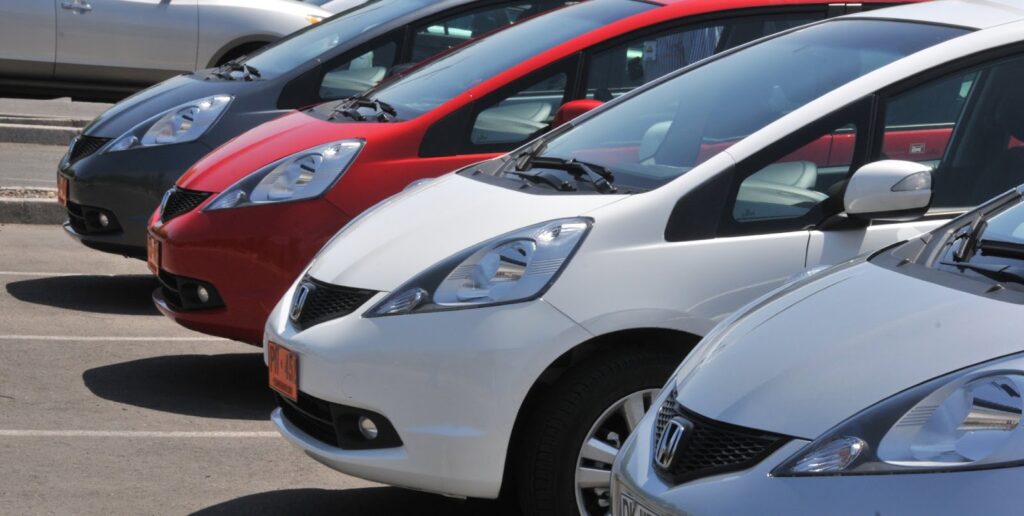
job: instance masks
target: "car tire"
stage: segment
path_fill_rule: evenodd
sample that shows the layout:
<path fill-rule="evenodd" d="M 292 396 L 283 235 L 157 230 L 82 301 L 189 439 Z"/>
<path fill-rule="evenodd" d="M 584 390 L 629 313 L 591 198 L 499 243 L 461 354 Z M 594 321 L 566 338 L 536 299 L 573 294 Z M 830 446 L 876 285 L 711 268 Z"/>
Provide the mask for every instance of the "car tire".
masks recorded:
<path fill-rule="evenodd" d="M 636 414 L 638 398 L 643 402 L 643 413 L 649 408 L 655 396 L 676 368 L 681 358 L 678 352 L 657 349 L 629 348 L 595 356 L 575 366 L 556 382 L 530 416 L 519 447 L 520 453 L 516 475 L 519 502 L 524 514 L 537 515 L 604 514 L 609 511 L 607 490 L 599 488 L 577 489 L 577 471 L 592 473 L 596 470 L 607 471 L 610 479 L 611 462 L 593 462 L 582 455 L 584 442 L 593 438 L 620 449 L 630 430 L 624 402 L 628 403 L 633 426 L 638 421 Z"/>

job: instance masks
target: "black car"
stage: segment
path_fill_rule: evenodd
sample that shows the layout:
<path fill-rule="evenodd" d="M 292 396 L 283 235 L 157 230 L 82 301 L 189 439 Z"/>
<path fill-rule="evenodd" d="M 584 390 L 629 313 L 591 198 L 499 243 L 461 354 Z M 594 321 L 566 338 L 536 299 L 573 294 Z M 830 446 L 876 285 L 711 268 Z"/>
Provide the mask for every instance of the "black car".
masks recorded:
<path fill-rule="evenodd" d="M 224 142 L 285 112 L 326 101 L 356 95 L 398 71 L 436 55 L 470 39 L 571 2 L 567 0 L 372 0 L 299 32 L 248 57 L 244 57 L 217 68 L 178 76 L 129 97 L 100 115 L 73 140 L 58 172 L 59 197 L 67 204 L 68 220 L 63 226 L 68 233 L 90 248 L 144 259 L 147 222 L 166 191 L 196 161 Z"/>

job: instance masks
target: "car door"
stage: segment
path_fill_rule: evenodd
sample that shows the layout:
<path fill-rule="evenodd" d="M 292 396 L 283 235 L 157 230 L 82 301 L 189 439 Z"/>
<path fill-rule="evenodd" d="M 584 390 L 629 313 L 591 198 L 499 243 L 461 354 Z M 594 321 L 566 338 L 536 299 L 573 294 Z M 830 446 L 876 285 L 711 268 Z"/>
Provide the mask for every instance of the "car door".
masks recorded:
<path fill-rule="evenodd" d="M 812 230 L 806 265 L 831 264 L 931 230 L 947 220 L 968 210 L 987 199 L 1024 182 L 1024 151 L 1020 138 L 1024 138 L 1024 102 L 1019 94 L 1019 85 L 1024 76 L 1024 57 L 996 57 L 988 62 L 912 80 L 879 96 L 877 119 L 885 123 L 874 130 L 880 135 L 871 159 L 895 159 L 919 162 L 933 167 L 933 202 L 929 214 L 920 220 L 895 223 L 876 223 L 865 229 Z"/>
<path fill-rule="evenodd" d="M 0 77 L 17 77 L 37 79 L 48 79 L 52 77 L 55 54 L 55 30 L 56 24 L 54 6 L 45 0 L 26 1 L 22 0 L 0 0 L 0 73 Z"/>
<path fill-rule="evenodd" d="M 55 0 L 57 9 L 56 78 L 64 80 L 113 82 L 120 83 L 146 83 L 158 81 L 180 72 L 195 70 L 198 39 L 198 11 L 197 0 Z"/>

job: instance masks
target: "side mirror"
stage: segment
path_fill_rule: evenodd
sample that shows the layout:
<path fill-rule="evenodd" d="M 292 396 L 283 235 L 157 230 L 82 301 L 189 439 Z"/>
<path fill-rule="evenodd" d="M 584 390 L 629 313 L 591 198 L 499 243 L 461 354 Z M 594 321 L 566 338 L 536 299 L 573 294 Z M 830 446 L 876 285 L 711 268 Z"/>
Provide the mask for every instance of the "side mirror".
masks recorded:
<path fill-rule="evenodd" d="M 856 171 L 849 180 L 843 199 L 846 213 L 851 217 L 863 220 L 914 220 L 924 215 L 930 207 L 932 198 L 932 167 L 915 162 L 896 160 L 884 160 L 867 164 Z"/>
<path fill-rule="evenodd" d="M 602 101 L 591 99 L 580 99 L 567 102 L 560 107 L 556 113 L 554 119 L 551 124 L 551 129 L 568 122 L 581 115 L 602 105 Z"/>

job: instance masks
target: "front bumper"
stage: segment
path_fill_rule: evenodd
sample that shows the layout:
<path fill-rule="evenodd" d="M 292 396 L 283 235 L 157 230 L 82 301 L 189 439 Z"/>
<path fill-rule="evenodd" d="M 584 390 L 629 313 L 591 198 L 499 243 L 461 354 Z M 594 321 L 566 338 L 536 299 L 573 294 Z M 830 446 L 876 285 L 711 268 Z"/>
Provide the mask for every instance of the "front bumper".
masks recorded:
<path fill-rule="evenodd" d="M 194 280 L 213 286 L 218 300 L 208 308 L 187 307 L 175 302 L 163 286 L 154 293 L 154 302 L 161 312 L 181 325 L 194 330 L 260 346 L 267 317 L 281 296 L 322 246 L 349 219 L 325 199 L 315 199 L 311 201 L 203 212 L 202 205 L 163 224 L 155 218 L 149 234 L 159 243 L 161 275 Z"/>
<path fill-rule="evenodd" d="M 392 424 L 402 444 L 398 447 L 356 450 L 330 446 L 303 431 L 277 411 L 272 418 L 283 436 L 317 461 L 342 472 L 375 481 L 459 497 L 496 498 L 500 490 L 510 438 L 520 407 L 539 374 L 568 348 L 589 338 L 587 331 L 542 300 L 513 305 L 423 314 L 365 318 L 361 315 L 387 295 L 380 292 L 349 315 L 298 331 L 286 317 L 294 288 L 287 293 L 268 321 L 265 337 L 298 353 L 298 391 L 326 401 L 378 413 Z"/>
<path fill-rule="evenodd" d="M 769 475 L 772 470 L 809 443 L 805 440 L 793 439 L 750 469 L 697 479 L 678 485 L 669 485 L 655 473 L 652 463 L 654 411 L 652 410 L 627 442 L 615 464 L 612 481 L 612 506 L 614 516 L 625 516 L 645 514 L 634 506 L 623 509 L 623 494 L 652 513 L 660 515 L 679 514 L 805 514 L 809 515 L 934 514 L 994 514 L 1015 512 L 1023 500 L 1015 489 L 1024 475 L 1020 467 L 968 472 L 924 474 L 878 475 L 811 477 L 773 477 Z"/>
<path fill-rule="evenodd" d="M 94 249 L 145 259 L 146 230 L 150 215 L 156 210 L 163 195 L 188 168 L 212 149 L 199 141 L 180 144 L 110 153 L 94 152 L 69 163 L 62 163 L 58 173 L 68 179 L 69 222 L 63 225 L 69 236 Z M 82 210 L 89 212 L 104 212 L 111 215 L 117 225 L 112 231 L 81 223 Z"/>

